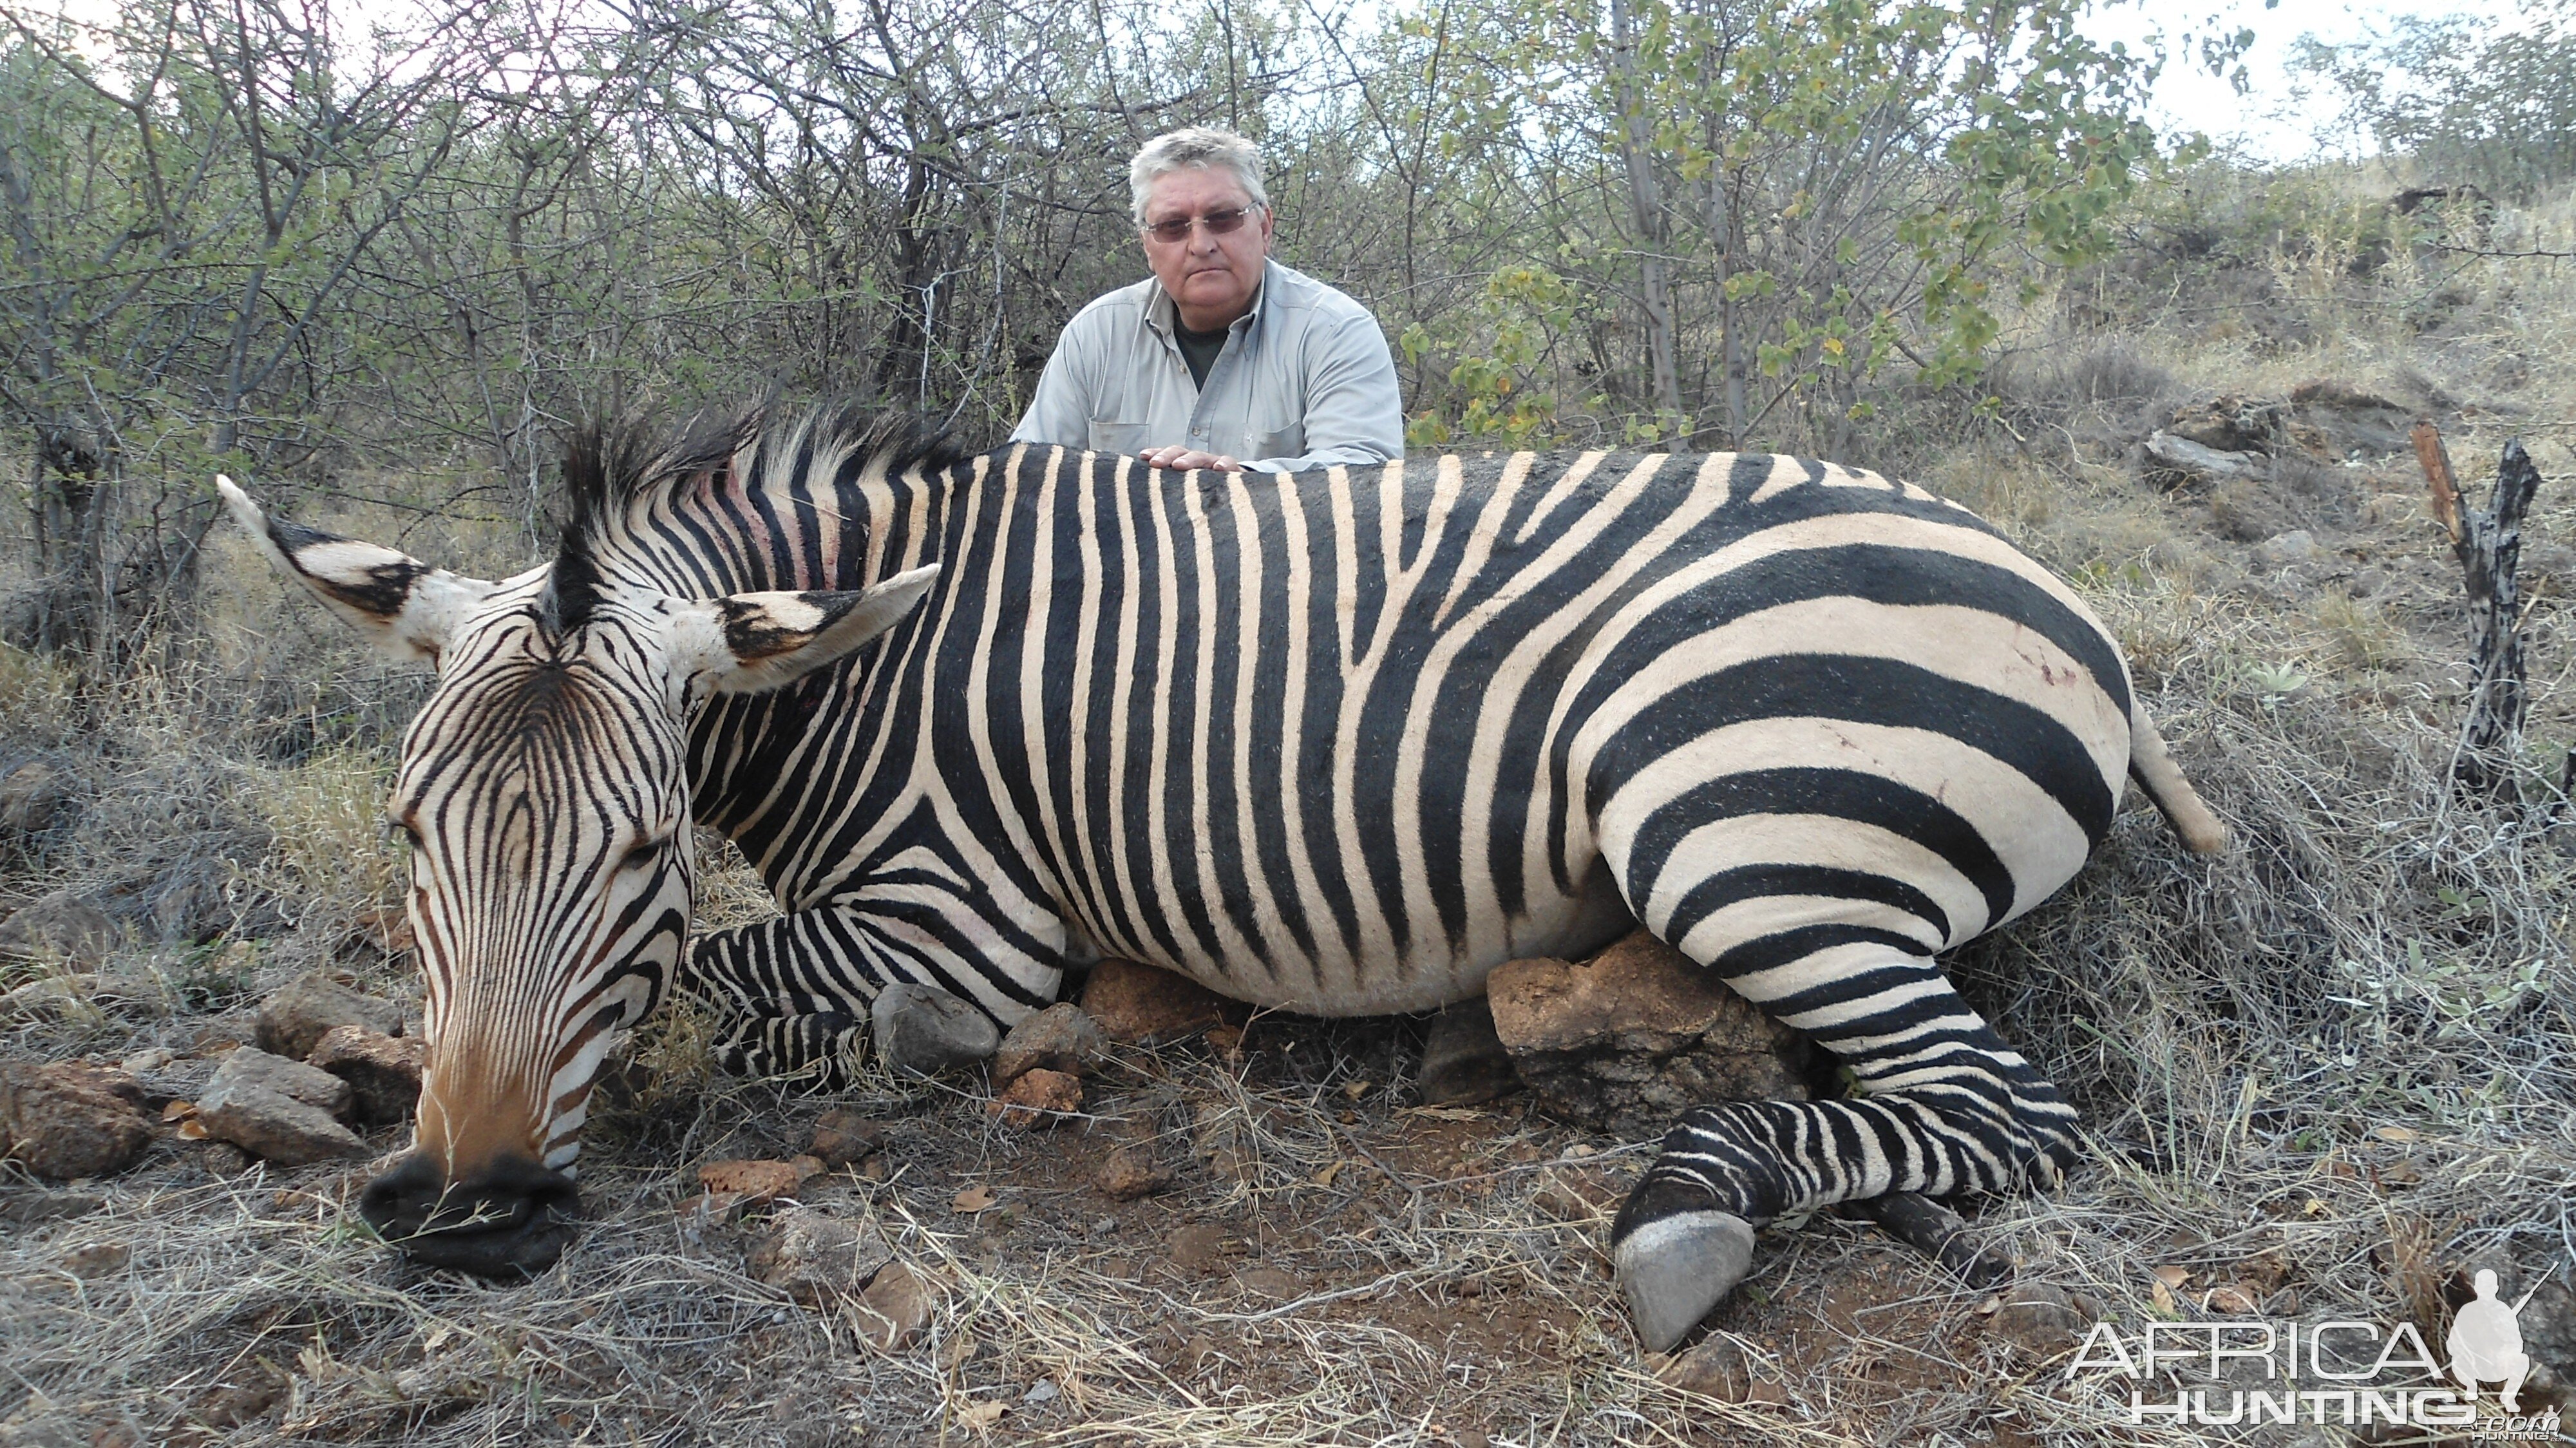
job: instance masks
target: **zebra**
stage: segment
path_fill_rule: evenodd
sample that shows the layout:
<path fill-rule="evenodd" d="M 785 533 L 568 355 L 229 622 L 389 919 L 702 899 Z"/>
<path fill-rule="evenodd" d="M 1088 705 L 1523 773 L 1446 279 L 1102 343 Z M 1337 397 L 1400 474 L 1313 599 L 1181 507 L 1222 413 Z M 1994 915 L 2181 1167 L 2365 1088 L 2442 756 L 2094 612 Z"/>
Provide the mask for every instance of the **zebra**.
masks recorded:
<path fill-rule="evenodd" d="M 972 455 L 904 418 L 846 407 L 758 410 L 657 443 L 593 434 L 565 462 L 572 517 L 551 561 L 494 583 L 268 516 L 227 479 L 221 492 L 275 567 L 392 650 L 434 662 L 439 679 L 404 738 L 387 817 L 412 842 L 410 906 L 425 980 L 429 1061 L 412 1150 L 363 1191 L 361 1215 L 418 1259 L 500 1276 L 550 1266 L 573 1233 L 579 1136 L 602 1054 L 673 986 L 714 1005 L 725 1064 L 756 1073 L 824 1069 L 856 1059 L 877 992 L 902 981 L 961 997 L 1005 1026 L 1054 1001 L 1066 972 L 1109 955 L 1173 969 L 1238 1000 L 1325 1016 L 1423 1011 L 1474 997 L 1502 961 L 1584 954 L 1641 925 L 1839 1058 L 1857 1088 L 1844 1100 L 1712 1102 L 1682 1116 L 1612 1224 L 1612 1260 L 1642 1346 L 1670 1349 L 1749 1269 L 1754 1228 L 1784 1215 L 1895 1192 L 2000 1192 L 2052 1181 L 2076 1161 L 2074 1111 L 1950 986 L 1935 956 L 2028 911 L 2067 882 L 2104 837 L 2130 777 L 2194 852 L 2220 851 L 2227 833 L 2169 758 L 2108 631 L 2066 584 L 1960 505 L 1865 469 L 1759 454 L 1448 456 L 1287 476 L 1158 472 L 1135 459 L 1034 445 Z M 777 899 L 777 918 L 689 939 L 694 825 L 736 841 Z"/>

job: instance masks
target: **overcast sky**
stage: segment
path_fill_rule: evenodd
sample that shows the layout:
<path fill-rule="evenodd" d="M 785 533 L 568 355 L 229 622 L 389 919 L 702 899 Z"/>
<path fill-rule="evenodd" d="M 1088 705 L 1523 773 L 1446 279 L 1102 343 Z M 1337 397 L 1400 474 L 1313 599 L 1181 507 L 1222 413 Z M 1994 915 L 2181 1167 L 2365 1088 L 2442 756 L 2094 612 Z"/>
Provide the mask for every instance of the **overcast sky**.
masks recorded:
<path fill-rule="evenodd" d="M 2195 67 L 2170 65 L 2159 81 L 2153 118 L 2160 132 L 2202 131 L 2218 142 L 2235 142 L 2253 159 L 2279 162 L 2302 159 L 2312 153 L 2316 129 L 2332 122 L 2331 106 L 2316 106 L 2310 115 L 2294 114 L 2284 65 L 2298 36 L 2311 33 L 2334 42 L 2359 38 L 2394 14 L 2471 13 L 2505 25 L 2519 16 L 2523 7 L 2494 0 L 2429 0 L 2425 3 L 2370 4 L 2370 0 L 2281 0 L 2270 10 L 2259 0 L 2214 5 L 2213 0 L 2152 0 L 2147 4 L 2098 5 L 2087 27 L 2098 40 L 2137 43 L 2161 25 L 2178 28 L 2187 17 L 2195 29 L 2214 16 L 2228 28 L 2250 27 L 2257 37 L 2244 60 L 2252 92 L 2241 97 L 2226 83 Z"/>

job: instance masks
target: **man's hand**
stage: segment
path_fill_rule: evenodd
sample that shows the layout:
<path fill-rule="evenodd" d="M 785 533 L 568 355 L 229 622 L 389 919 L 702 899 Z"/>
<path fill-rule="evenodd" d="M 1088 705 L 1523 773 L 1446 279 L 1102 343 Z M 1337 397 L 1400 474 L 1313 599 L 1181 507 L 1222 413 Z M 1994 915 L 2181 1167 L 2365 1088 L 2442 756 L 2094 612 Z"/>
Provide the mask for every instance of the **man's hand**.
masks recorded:
<path fill-rule="evenodd" d="M 1152 466 L 1169 470 L 1201 469 L 1234 472 L 1244 471 L 1244 465 L 1234 457 L 1193 450 L 1183 445 L 1169 445 L 1144 451 L 1140 456 Z"/>

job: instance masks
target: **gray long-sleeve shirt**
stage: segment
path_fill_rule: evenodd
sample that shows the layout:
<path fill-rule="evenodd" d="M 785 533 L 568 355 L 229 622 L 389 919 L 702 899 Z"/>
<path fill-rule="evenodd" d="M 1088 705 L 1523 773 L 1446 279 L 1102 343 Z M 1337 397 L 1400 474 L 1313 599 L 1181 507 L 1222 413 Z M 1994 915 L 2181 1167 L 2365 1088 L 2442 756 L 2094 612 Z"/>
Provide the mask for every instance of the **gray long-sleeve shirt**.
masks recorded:
<path fill-rule="evenodd" d="M 1250 468 L 1281 472 L 1384 461 L 1404 455 L 1398 376 L 1376 319 L 1346 294 L 1271 260 L 1252 311 L 1234 322 L 1203 389 L 1196 384 L 1173 336 L 1176 308 L 1152 278 L 1095 299 L 1068 323 L 1012 440 L 1128 454 L 1174 444 L 1239 458 Z"/>

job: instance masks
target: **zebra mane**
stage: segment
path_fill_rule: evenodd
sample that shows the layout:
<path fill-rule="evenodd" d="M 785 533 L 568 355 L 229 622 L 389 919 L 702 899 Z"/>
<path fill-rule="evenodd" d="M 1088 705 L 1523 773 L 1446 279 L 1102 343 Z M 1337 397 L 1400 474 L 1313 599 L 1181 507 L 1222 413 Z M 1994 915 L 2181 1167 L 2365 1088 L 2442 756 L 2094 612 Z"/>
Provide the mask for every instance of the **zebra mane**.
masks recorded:
<path fill-rule="evenodd" d="M 918 468 L 942 469 L 969 456 L 940 424 L 899 409 L 851 402 L 790 409 L 767 403 L 728 413 L 700 412 L 675 428 L 650 420 L 592 421 L 578 428 L 567 442 L 562 471 L 568 507 L 553 568 L 539 602 L 540 624 L 558 638 L 586 624 L 601 592 L 603 551 L 613 553 L 613 533 L 634 506 L 661 504 L 684 510 L 701 480 L 747 464 L 754 475 L 739 481 L 746 493 L 762 492 L 772 472 L 792 472 L 810 457 L 840 452 L 871 469 L 891 473 Z"/>

